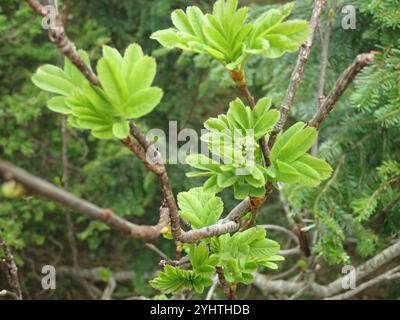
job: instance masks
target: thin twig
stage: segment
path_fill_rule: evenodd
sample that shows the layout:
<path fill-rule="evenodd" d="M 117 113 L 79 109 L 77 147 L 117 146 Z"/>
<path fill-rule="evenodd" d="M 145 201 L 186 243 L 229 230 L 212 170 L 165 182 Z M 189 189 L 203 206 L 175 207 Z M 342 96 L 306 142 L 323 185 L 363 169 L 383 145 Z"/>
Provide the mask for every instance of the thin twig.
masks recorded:
<path fill-rule="evenodd" d="M 62 181 L 64 190 L 68 191 L 69 187 L 69 183 L 68 152 L 68 139 L 67 120 L 67 116 L 62 116 L 61 123 L 62 147 Z M 68 241 L 72 256 L 73 265 L 79 268 L 78 253 L 75 237 L 74 225 L 72 220 L 71 213 L 66 208 L 65 212 L 65 216 L 66 220 Z"/>
<path fill-rule="evenodd" d="M 324 194 L 328 191 L 331 186 L 336 180 L 341 168 L 343 165 L 346 158 L 346 155 L 342 155 L 339 159 L 338 164 L 332 176 L 318 195 L 315 200 L 313 206 L 315 209 L 318 205 L 320 200 Z"/>
<path fill-rule="evenodd" d="M 0 297 L 9 297 L 14 300 L 20 300 L 19 296 L 15 293 L 4 289 L 0 291 Z"/>
<path fill-rule="evenodd" d="M 328 12 L 328 20 L 324 31 L 322 27 L 320 27 L 320 40 L 321 44 L 320 65 L 320 69 L 319 84 L 316 102 L 316 110 L 318 111 L 325 98 L 325 88 L 326 74 L 328 66 L 329 50 L 330 38 L 335 19 L 336 0 L 331 0 L 331 6 Z M 318 150 L 318 139 L 312 149 L 311 154 L 316 155 Z"/>
<path fill-rule="evenodd" d="M 217 285 L 218 283 L 218 275 L 215 275 L 213 279 L 213 282 L 206 296 L 206 299 L 207 301 L 212 299 L 213 296 Z"/>
<path fill-rule="evenodd" d="M 396 205 L 400 203 L 400 194 L 399 194 L 390 202 L 378 213 L 371 218 L 368 222 L 369 223 L 373 223 L 375 222 L 384 216 L 386 216 Z"/>
<path fill-rule="evenodd" d="M 318 26 L 320 17 L 322 13 L 326 0 L 315 0 L 314 6 L 310 20 L 310 27 L 311 31 L 305 43 L 300 48 L 299 54 L 295 68 L 292 74 L 289 86 L 283 103 L 280 110 L 280 119 L 270 136 L 269 143 L 270 148 L 274 144 L 277 134 L 282 130 L 287 120 L 299 85 L 307 62 L 310 54 L 313 43 L 315 33 Z"/>
<path fill-rule="evenodd" d="M 344 92 L 352 82 L 356 75 L 366 66 L 374 61 L 374 53 L 364 53 L 358 55 L 353 62 L 342 74 L 337 81 L 330 93 L 309 123 L 308 122 L 308 126 L 317 128 L 318 129 L 323 121 L 325 120 L 336 104 L 337 102 Z"/>
<path fill-rule="evenodd" d="M 231 71 L 230 74 L 232 79 L 235 83 L 238 89 L 245 98 L 248 104 L 253 110 L 256 105 L 256 102 L 249 89 L 246 82 L 245 75 L 243 71 Z M 259 141 L 260 146 L 264 157 L 264 160 L 267 166 L 269 163 L 269 156 L 270 150 L 269 152 L 268 144 L 264 136 Z"/>
<path fill-rule="evenodd" d="M 295 233 L 288 229 L 278 225 L 265 224 L 267 225 L 260 225 L 267 230 L 272 230 L 281 232 L 286 234 L 298 244 L 299 242 L 299 241 Z"/>
<path fill-rule="evenodd" d="M 371 274 L 392 260 L 400 256 L 400 241 L 397 242 L 362 264 L 355 269 L 358 281 Z M 305 282 L 297 282 L 281 280 L 271 280 L 267 277 L 258 273 L 254 273 L 254 285 L 258 287 L 263 293 L 273 293 L 286 294 L 295 293 L 302 289 L 305 285 L 309 285 Z M 315 281 L 310 284 L 305 292 L 313 294 L 318 297 L 323 298 L 331 297 L 340 293 L 343 289 L 342 283 L 349 276 L 344 276 L 337 279 L 326 285 L 322 285 L 315 282 Z"/>
<path fill-rule="evenodd" d="M 54 12 L 48 12 L 46 8 L 41 5 L 38 1 L 32 0 L 26 0 L 27 4 L 39 15 L 46 17 L 50 14 L 54 13 L 56 17 L 49 17 L 50 19 L 55 18 L 55 24 L 49 26 L 48 34 L 51 42 L 55 44 L 61 53 L 67 57 L 82 73 L 87 79 L 91 83 L 95 85 L 99 85 L 100 83 L 95 74 L 84 62 L 77 51 L 75 46 L 73 42 L 69 39 L 65 31 L 61 17 L 56 13 L 56 8 L 53 0 L 47 0 L 45 5 L 54 7 Z"/>
<path fill-rule="evenodd" d="M 396 272 L 400 270 L 400 266 L 397 266 L 382 274 L 370 280 L 365 282 L 358 286 L 354 289 L 348 291 L 348 292 L 327 298 L 325 299 L 328 300 L 341 300 L 348 299 L 368 288 L 379 283 L 383 281 L 391 280 L 396 273 Z"/>
<path fill-rule="evenodd" d="M 164 259 L 168 260 L 169 259 L 170 259 L 167 255 L 158 248 L 153 244 L 149 243 L 146 243 L 145 246 L 147 247 L 151 250 L 158 254 L 158 255 Z"/>
<path fill-rule="evenodd" d="M 18 269 L 15 262 L 13 255 L 11 251 L 4 241 L 4 239 L 0 237 L 0 248 L 4 253 L 5 258 L 4 259 L 4 264 L 6 268 L 6 276 L 9 284 L 12 291 L 15 295 L 18 301 L 23 299 L 20 283 L 18 277 Z M 7 292 L 9 291 L 4 290 L 4 295 L 11 295 Z"/>
<path fill-rule="evenodd" d="M 111 277 L 110 275 L 108 283 L 104 291 L 102 296 L 102 300 L 111 300 L 113 294 L 116 288 L 116 284 L 117 284 L 115 279 L 112 275 Z"/>
<path fill-rule="evenodd" d="M 218 266 L 217 268 L 216 266 L 216 272 L 218 277 L 219 283 L 226 297 L 229 299 L 230 295 L 229 283 L 226 280 L 224 275 L 224 271 L 223 268 Z"/>

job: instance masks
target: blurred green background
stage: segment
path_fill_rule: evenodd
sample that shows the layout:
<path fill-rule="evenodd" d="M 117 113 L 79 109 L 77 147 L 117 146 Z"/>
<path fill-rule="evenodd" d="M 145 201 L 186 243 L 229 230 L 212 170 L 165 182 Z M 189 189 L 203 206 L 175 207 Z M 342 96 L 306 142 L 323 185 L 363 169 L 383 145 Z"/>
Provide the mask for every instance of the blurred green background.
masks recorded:
<path fill-rule="evenodd" d="M 373 193 L 390 177 L 400 174 L 399 126 L 400 120 L 400 58 L 399 51 L 400 1 L 339 1 L 335 13 L 335 22 L 331 38 L 326 87 L 327 93 L 340 74 L 359 53 L 377 50 L 383 54 L 375 66 L 365 70 L 342 98 L 321 131 L 319 154 L 338 170 L 337 175 L 319 202 L 315 202 L 325 185 L 315 189 L 299 189 L 285 188 L 286 201 L 290 202 L 290 215 L 309 219 L 317 231 L 313 249 L 322 267 L 318 277 L 321 283 L 327 282 L 339 274 L 341 265 L 351 263 L 358 264 L 388 245 L 399 234 L 400 204 L 394 201 L 400 192 L 397 184 L 386 187 L 378 194 Z M 163 101 L 155 111 L 141 120 L 140 125 L 146 130 L 152 128 L 168 129 L 168 120 L 178 121 L 178 129 L 191 128 L 199 131 L 206 119 L 226 111 L 229 103 L 237 94 L 227 72 L 215 62 L 204 56 L 192 56 L 176 51 L 168 52 L 149 38 L 151 33 L 170 26 L 170 12 L 194 4 L 209 12 L 214 1 L 146 0 L 109 0 L 87 1 L 65 0 L 58 3 L 68 18 L 66 27 L 70 38 L 81 48 L 89 51 L 92 61 L 99 59 L 102 45 L 107 44 L 122 50 L 131 43 L 136 42 L 157 59 L 158 69 L 155 83 L 165 91 Z M 2 157 L 58 185 L 62 175 L 61 152 L 62 148 L 61 117 L 46 108 L 47 95 L 34 87 L 30 79 L 36 68 L 45 63 L 62 64 L 62 59 L 41 28 L 41 21 L 22 0 L 2 0 L 0 6 L 0 142 Z M 72 192 L 103 207 L 109 207 L 122 216 L 136 223 L 156 223 L 162 195 L 155 177 L 145 171 L 141 163 L 115 141 L 100 141 L 90 137 L 88 133 L 68 128 L 69 187 Z M 43 291 L 40 286 L 40 271 L 43 265 L 72 266 L 72 257 L 68 242 L 64 208 L 36 197 L 10 201 L 0 196 L 0 227 L 2 235 L 13 250 L 19 265 L 23 292 L 27 299 L 81 299 L 93 297 L 87 288 L 81 286 L 73 277 L 59 276 L 56 291 Z M 148 248 L 143 241 L 129 239 L 98 222 L 92 221 L 74 212 L 73 219 L 77 239 L 79 263 L 82 268 L 103 267 L 104 280 L 95 284 L 100 289 L 105 286 L 109 270 L 135 270 L 135 275 L 131 280 L 119 284 L 113 298 L 140 296 L 152 297 L 157 294 L 147 283 L 157 269 L 158 255 Z M 275 106 L 280 107 L 298 54 L 294 53 L 277 60 L 252 58 L 246 71 L 251 90 L 256 98 L 271 96 Z M 309 119 L 316 107 L 320 62 L 319 32 L 296 98 L 290 122 Z M 182 165 L 170 165 L 168 169 L 175 194 L 201 184 L 201 180 L 184 178 L 190 168 Z M 276 193 L 259 214 L 259 223 L 287 224 L 279 197 Z M 400 296 L 400 282 L 394 282 L 382 289 L 378 286 L 361 294 L 371 298 L 391 298 Z M 343 6 L 351 4 L 356 8 L 356 30 L 344 30 L 341 25 Z M 250 0 L 239 3 L 250 6 L 253 16 L 285 1 Z M 294 17 L 308 19 L 312 9 L 312 0 L 296 1 Z M 173 242 L 160 239 L 154 244 L 172 258 L 175 248 Z M 240 288 L 239 297 L 265 299 L 256 288 Z M 279 272 L 295 264 L 302 265 L 302 257 L 294 256 L 286 260 Z M 230 191 L 222 194 L 227 211 L 236 204 Z M 270 236 L 285 245 L 285 239 L 272 232 Z M 328 13 L 327 9 L 321 23 L 325 25 Z M 391 203 L 390 211 L 378 216 Z M 5 282 L 0 273 L 0 289 Z"/>

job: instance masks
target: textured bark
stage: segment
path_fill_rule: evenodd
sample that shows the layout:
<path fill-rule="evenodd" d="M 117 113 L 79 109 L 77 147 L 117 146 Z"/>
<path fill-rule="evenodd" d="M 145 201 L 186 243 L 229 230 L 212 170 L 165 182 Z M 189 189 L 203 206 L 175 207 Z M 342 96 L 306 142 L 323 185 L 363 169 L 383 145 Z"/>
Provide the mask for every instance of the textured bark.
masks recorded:
<path fill-rule="evenodd" d="M 154 226 L 136 225 L 118 216 L 110 209 L 101 208 L 94 204 L 89 202 L 51 184 L 44 180 L 33 175 L 0 159 L 0 173 L 6 180 L 14 180 L 22 184 L 31 192 L 43 196 L 56 202 L 60 203 L 69 208 L 85 214 L 92 219 L 99 220 L 107 224 L 111 227 L 120 231 L 131 237 L 150 239 L 154 239 L 160 235 L 162 229 L 167 226 L 169 222 L 168 215 L 168 211 L 164 208 L 160 208 L 160 220 L 158 224 Z"/>
<path fill-rule="evenodd" d="M 60 52 L 64 55 L 79 69 L 89 82 L 95 85 L 99 85 L 100 84 L 98 79 L 94 72 L 85 64 L 83 60 L 78 53 L 74 44 L 68 37 L 65 31 L 62 19 L 59 15 L 56 15 L 55 20 L 55 26 L 49 29 L 48 33 L 50 41 L 56 45 Z M 29 6 L 39 15 L 46 17 L 48 14 L 47 10 L 37 1 L 33 0 L 26 0 Z M 54 0 L 46 0 L 45 4 L 55 7 Z"/>
<path fill-rule="evenodd" d="M 16 300 L 22 300 L 23 298 L 19 280 L 18 277 L 18 269 L 15 262 L 13 255 L 11 251 L 2 238 L 0 238 L 0 248 L 4 253 L 5 258 L 2 262 L 5 268 L 5 272 L 7 280 L 12 291 L 4 290 L 0 291 L 0 296 L 8 296 Z"/>
<path fill-rule="evenodd" d="M 318 110 L 308 125 L 311 127 L 319 128 L 321 124 L 327 117 L 332 110 L 339 99 L 351 83 L 357 74 L 366 66 L 374 61 L 374 53 L 365 53 L 357 56 L 351 65 L 345 70 L 337 81 L 330 93 Z"/>
<path fill-rule="evenodd" d="M 282 130 L 287 120 L 299 85 L 307 62 L 310 54 L 313 43 L 315 33 L 318 26 L 320 17 L 322 13 L 326 0 L 315 0 L 314 6 L 310 21 L 310 25 L 311 31 L 308 38 L 305 43 L 301 46 L 299 54 L 295 68 L 292 74 L 289 86 L 283 103 L 280 110 L 280 119 L 270 136 L 269 143 L 270 148 L 274 144 L 277 134 Z"/>
<path fill-rule="evenodd" d="M 387 263 L 400 256 L 400 241 L 387 248 L 355 269 L 357 282 L 376 271 Z M 288 294 L 295 293 L 300 290 L 301 290 L 308 284 L 304 282 L 296 282 L 281 280 L 269 280 L 269 278 L 259 273 L 254 273 L 254 285 L 260 289 L 265 294 L 269 293 Z M 311 283 L 305 293 L 309 293 L 321 298 L 325 298 L 333 296 L 343 291 L 342 284 L 346 276 L 344 276 L 326 285 L 321 285 L 315 282 Z M 385 278 L 386 277 L 382 277 L 381 280 Z M 362 284 L 358 284 L 360 287 Z"/>

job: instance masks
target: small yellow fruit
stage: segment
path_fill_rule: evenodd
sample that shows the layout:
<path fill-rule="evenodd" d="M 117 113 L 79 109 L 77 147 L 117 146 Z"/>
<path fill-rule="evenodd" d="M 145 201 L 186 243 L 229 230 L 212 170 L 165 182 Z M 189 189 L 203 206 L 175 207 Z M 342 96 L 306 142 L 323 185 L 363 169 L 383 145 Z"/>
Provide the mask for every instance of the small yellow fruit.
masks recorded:
<path fill-rule="evenodd" d="M 26 195 L 27 193 L 25 187 L 12 179 L 11 181 L 5 182 L 2 186 L 1 190 L 4 197 L 11 199 L 17 199 L 22 197 Z"/>

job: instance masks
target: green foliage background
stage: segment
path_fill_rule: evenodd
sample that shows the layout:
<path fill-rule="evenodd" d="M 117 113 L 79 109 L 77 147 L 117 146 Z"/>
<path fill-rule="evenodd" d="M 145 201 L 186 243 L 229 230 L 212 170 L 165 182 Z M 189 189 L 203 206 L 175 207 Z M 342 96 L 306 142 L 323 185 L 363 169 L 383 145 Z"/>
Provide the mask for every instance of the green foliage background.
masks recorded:
<path fill-rule="evenodd" d="M 376 50 L 381 53 L 373 66 L 366 68 L 342 98 L 321 129 L 319 156 L 328 161 L 337 174 L 318 188 L 285 188 L 285 195 L 291 205 L 291 214 L 312 219 L 319 234 L 313 250 L 321 256 L 321 264 L 339 271 L 337 265 L 361 262 L 389 244 L 390 240 L 399 235 L 400 207 L 398 201 L 399 185 L 390 181 L 400 178 L 399 124 L 400 120 L 400 39 L 399 4 L 397 0 L 387 1 L 370 0 L 346 1 L 339 0 L 336 12 L 337 16 L 332 35 L 326 86 L 327 93 L 341 72 L 347 67 L 358 53 Z M 155 31 L 170 27 L 170 11 L 193 4 L 208 10 L 214 1 L 141 0 L 87 1 L 63 0 L 69 11 L 68 32 L 79 48 L 87 50 L 94 61 L 100 57 L 102 44 L 112 45 L 122 51 L 132 42 L 140 43 L 146 53 L 157 58 L 158 69 L 155 85 L 164 89 L 165 96 L 155 112 L 140 121 L 144 128 L 160 128 L 168 130 L 168 120 L 178 121 L 178 127 L 200 130 L 204 121 L 227 110 L 229 102 L 236 97 L 234 86 L 224 68 L 203 55 L 193 57 L 177 51 L 168 52 L 148 37 Z M 30 79 L 37 67 L 46 63 L 63 63 L 59 53 L 48 41 L 46 33 L 40 28 L 40 20 L 23 1 L 3 0 L 0 7 L 0 144 L 4 158 L 58 185 L 62 174 L 61 153 L 61 117 L 45 108 L 47 96 L 33 85 Z M 111 207 L 120 215 L 139 223 L 156 222 L 161 199 L 158 184 L 133 156 L 114 141 L 97 141 L 86 132 L 69 129 L 70 191 L 104 207 Z M 38 275 L 43 264 L 53 264 L 59 266 L 72 265 L 65 224 L 65 208 L 35 197 L 21 200 L 10 201 L 0 197 L 0 227 L 7 243 L 14 249 L 20 267 L 24 293 L 27 298 L 87 298 L 87 294 L 69 277 L 60 278 L 55 292 L 39 291 Z M 143 241 L 128 239 L 100 224 L 73 213 L 78 239 L 80 265 L 88 268 L 101 266 L 111 270 L 134 270 L 137 275 L 130 284 L 118 287 L 116 297 L 139 295 L 153 296 L 155 292 L 147 283 L 157 269 L 158 255 L 144 247 Z M 251 58 L 247 72 L 249 84 L 257 99 L 269 95 L 278 108 L 282 101 L 298 54 L 286 54 L 279 61 Z M 308 120 L 315 110 L 320 58 L 318 35 L 296 99 L 291 122 Z M 172 164 L 168 169 L 175 193 L 194 187 L 199 181 L 183 177 L 190 167 Z M 286 224 L 279 200 L 275 194 L 273 200 L 264 206 L 259 216 L 260 222 Z M 357 29 L 345 31 L 341 26 L 341 7 L 352 3 L 357 8 Z M 313 1 L 296 1 L 295 17 L 309 19 Z M 251 7 L 251 13 L 262 12 L 278 1 L 240 1 Z M 160 239 L 156 245 L 172 257 L 174 253 L 171 243 Z M 233 194 L 229 190 L 221 195 L 228 210 L 234 206 Z M 389 298 L 397 295 L 400 285 L 392 284 Z M 385 215 L 378 214 L 391 203 L 391 210 Z M 322 274 L 322 282 L 330 280 L 329 276 Z M 253 297 L 259 298 L 259 293 L 254 290 Z"/>

